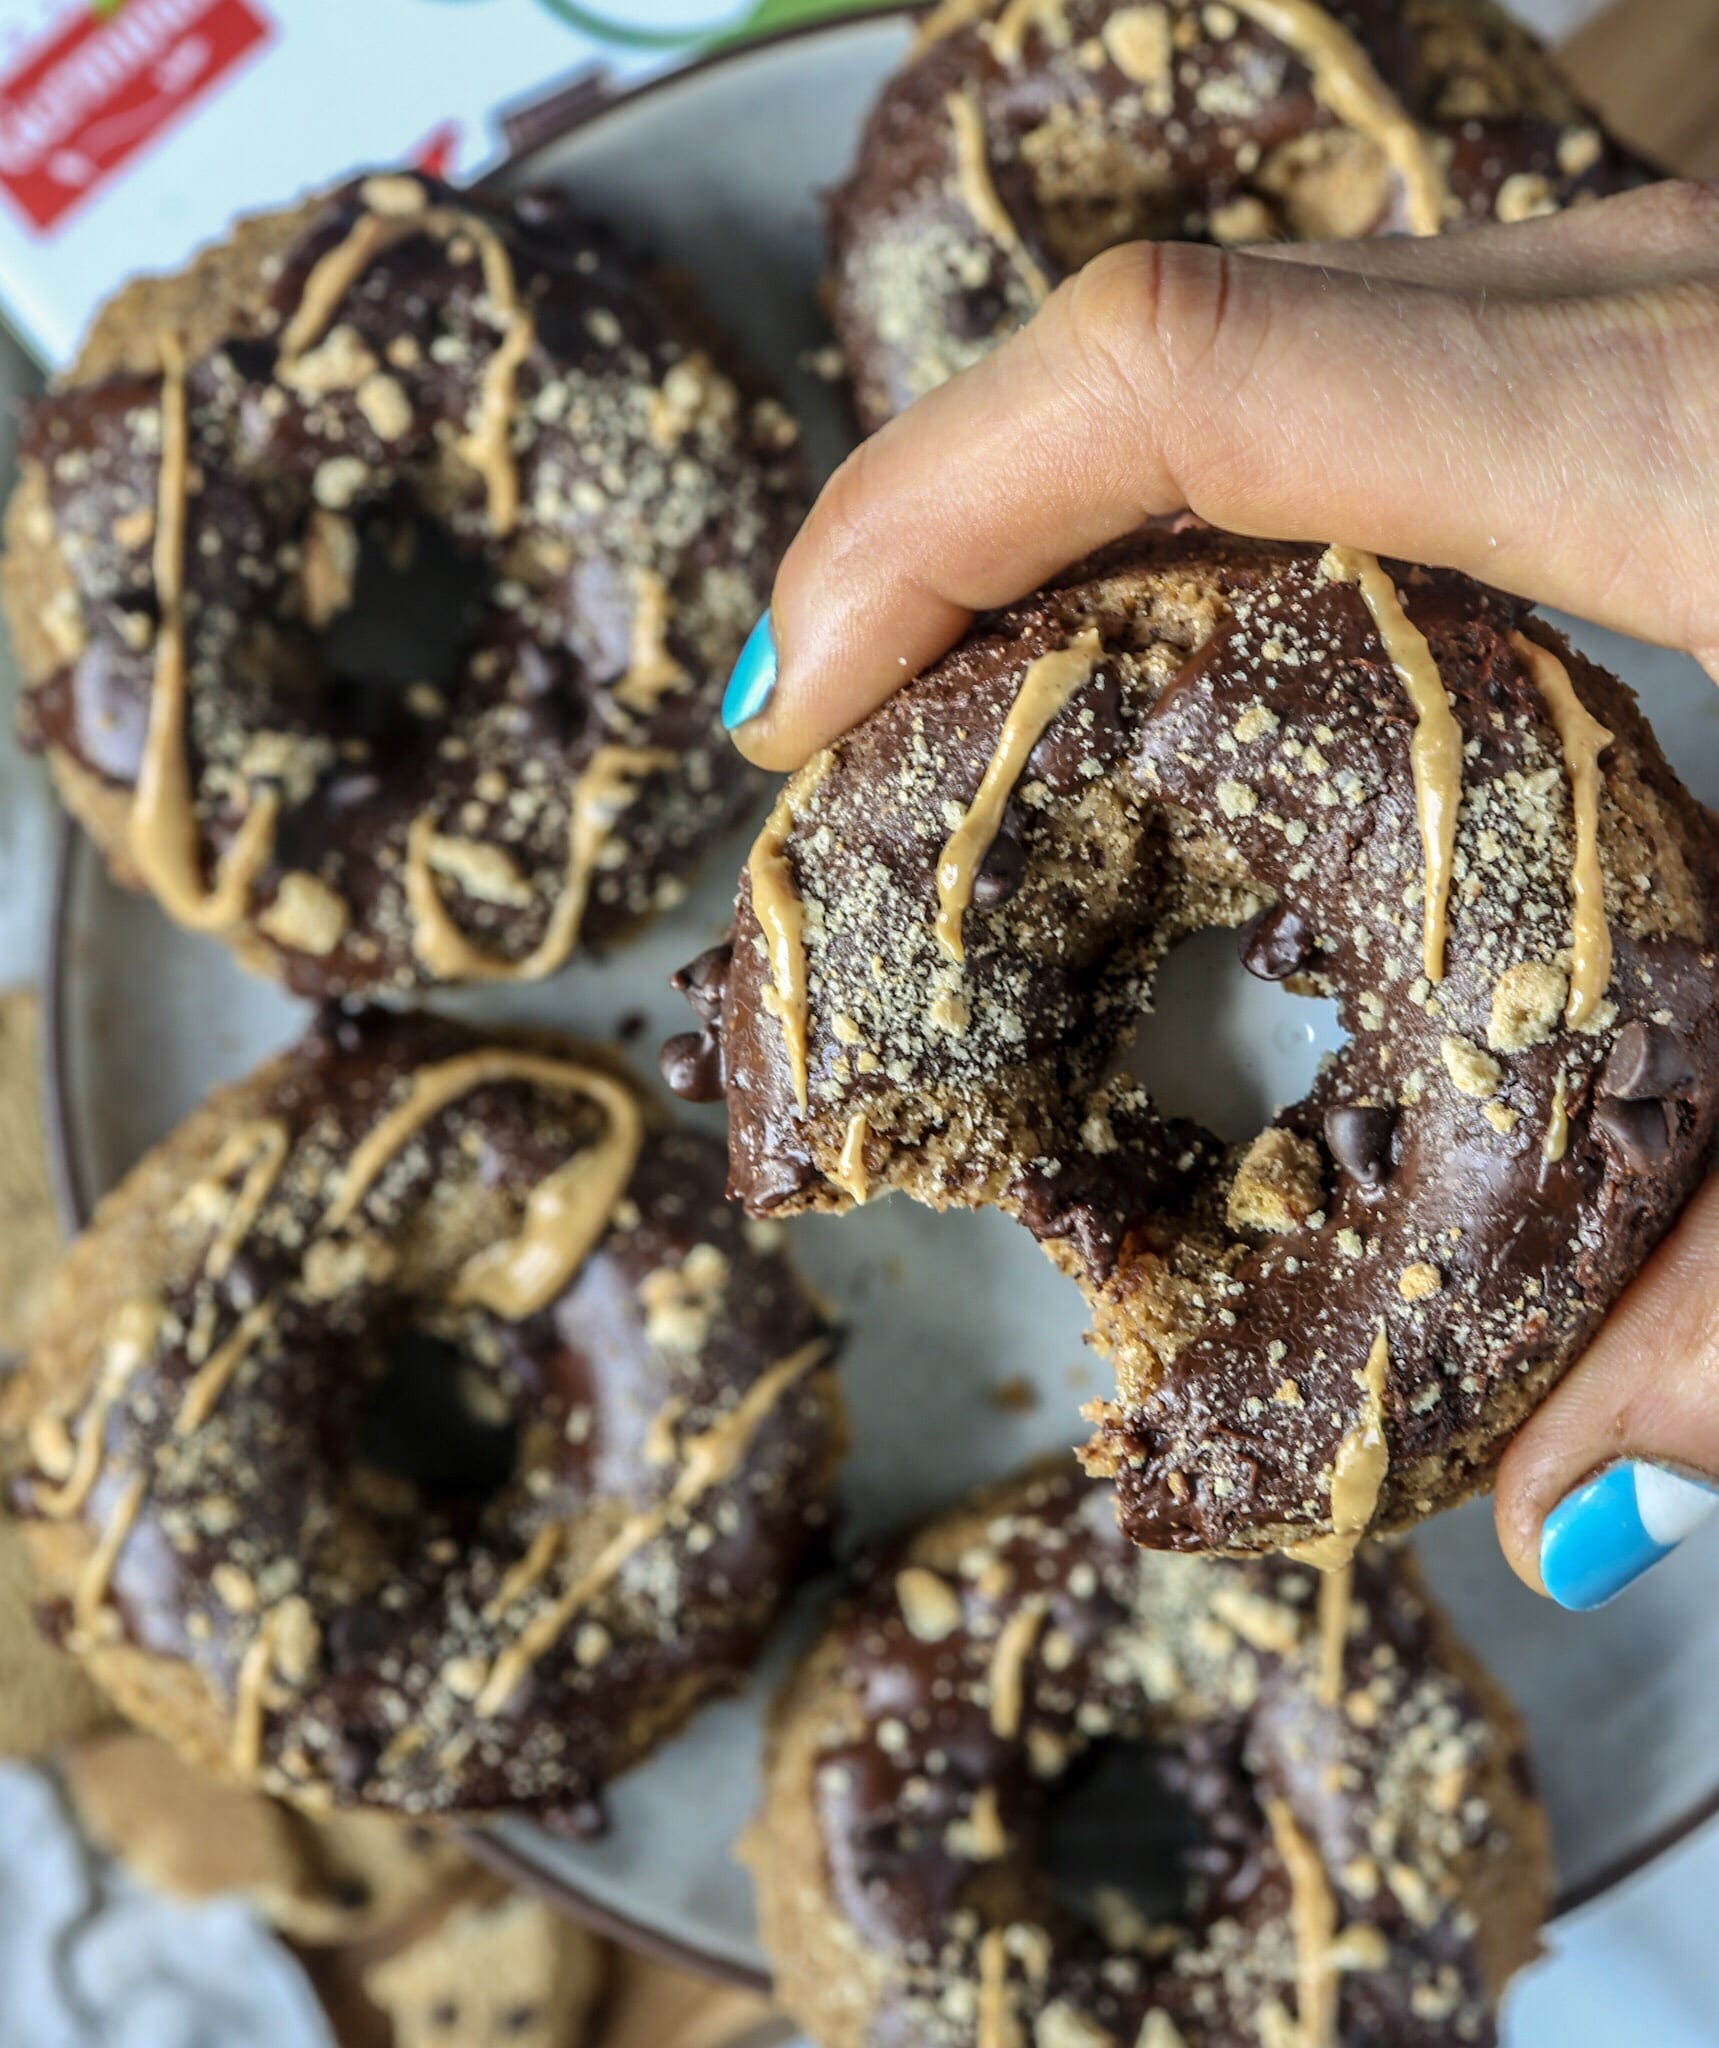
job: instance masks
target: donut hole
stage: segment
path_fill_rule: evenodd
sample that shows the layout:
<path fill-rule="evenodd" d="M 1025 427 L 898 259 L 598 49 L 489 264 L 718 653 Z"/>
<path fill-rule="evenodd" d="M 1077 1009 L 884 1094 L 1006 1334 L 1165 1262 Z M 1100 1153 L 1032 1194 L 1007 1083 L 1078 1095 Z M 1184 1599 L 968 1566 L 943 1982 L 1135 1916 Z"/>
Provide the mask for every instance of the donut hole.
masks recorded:
<path fill-rule="evenodd" d="M 321 600 L 335 607 L 324 615 L 320 654 L 338 687 L 405 690 L 420 686 L 447 692 L 458 680 L 463 655 L 479 625 L 488 579 L 483 563 L 441 524 L 409 504 L 378 511 L 332 541 L 317 538 L 338 529 L 314 516 L 306 537 L 306 580 L 314 578 L 318 550 L 339 551 Z"/>
<path fill-rule="evenodd" d="M 1191 1798 L 1185 1772 L 1168 1751 L 1147 1743 L 1119 1742 L 1097 1745 L 1080 1760 L 1058 1788 L 1042 1829 L 1039 1870 L 1060 1907 L 1100 1934 L 1130 1914 L 1152 1924 L 1174 1922 L 1199 1909 L 1202 1891 L 1208 1889 L 1215 1848 L 1208 1825 Z"/>
<path fill-rule="evenodd" d="M 405 1482 L 433 1501 L 478 1504 L 498 1494 L 514 1476 L 519 1461 L 520 1426 L 489 1379 L 481 1377 L 461 1346 L 419 1326 L 400 1330 L 387 1349 L 381 1374 L 370 1391 L 359 1434 L 361 1462 Z"/>
<path fill-rule="evenodd" d="M 1163 1116 L 1190 1119 L 1229 1145 L 1251 1140 L 1281 1108 L 1311 1092 L 1323 1061 L 1348 1043 L 1335 1002 L 1284 981 L 1265 978 L 1242 963 L 1237 934 L 1213 928 L 1192 935 L 1173 948 L 1156 974 L 1152 1009 L 1144 1013 L 1117 1061 L 1117 1071 L 1144 1085 Z"/>

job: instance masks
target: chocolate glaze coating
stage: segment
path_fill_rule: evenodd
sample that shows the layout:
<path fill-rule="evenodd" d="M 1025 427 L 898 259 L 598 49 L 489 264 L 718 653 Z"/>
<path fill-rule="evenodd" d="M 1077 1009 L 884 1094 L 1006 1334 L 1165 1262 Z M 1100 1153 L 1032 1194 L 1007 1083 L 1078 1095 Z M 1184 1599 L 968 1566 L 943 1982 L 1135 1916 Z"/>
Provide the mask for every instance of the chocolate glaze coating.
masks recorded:
<path fill-rule="evenodd" d="M 721 1199 L 722 1149 L 699 1134 L 650 1130 L 595 1248 L 545 1307 L 516 1317 L 464 1296 L 459 1277 L 476 1251 L 514 1236 L 531 1195 L 604 1134 L 593 1104 L 522 1079 L 499 1078 L 460 1095 L 393 1153 L 350 1223 L 331 1227 L 328 1207 L 362 1141 L 430 1069 L 498 1042 L 437 1019 L 329 1012 L 299 1047 L 207 1106 L 111 1196 L 60 1272 L 39 1342 L 9 1403 L 36 1461 L 17 1490 L 39 1564 L 70 1607 L 70 1644 L 128 1713 L 185 1750 L 290 1799 L 419 1815 L 523 1812 L 579 1832 L 601 1825 L 601 1791 L 708 1697 L 741 1681 L 791 1586 L 821 1556 L 840 1437 L 831 1331 L 777 1251 Z M 243 1209 L 249 1165 L 222 1147 L 276 1121 L 287 1131 L 285 1158 L 228 1260 L 217 1251 Z M 186 1429 L 188 1387 L 259 1303 L 273 1305 L 211 1412 Z M 564 1595 L 562 1623 L 493 1700 L 485 1685 Z M 80 1504 L 59 1499 L 68 1456 L 93 1428 L 101 1446 L 94 1482 Z M 91 1559 L 141 1474 L 143 1499 L 92 1601 Z M 439 1367 L 441 1420 L 423 1420 Z M 535 1052 L 582 1057 L 563 1043 L 532 1041 Z"/>
<path fill-rule="evenodd" d="M 1315 93 L 1309 66 L 1241 7 L 1140 6 L 1121 0 L 964 5 L 959 0 L 930 17 L 914 54 L 886 87 L 868 119 L 853 172 L 829 203 L 833 321 L 853 379 L 856 411 L 868 431 L 997 344 L 1032 314 L 1038 297 L 1017 259 L 977 222 L 961 191 L 949 96 L 976 95 L 991 186 L 1028 262 L 1048 288 L 1104 248 L 1134 240 L 1245 242 L 1333 239 L 1400 232 L 1413 225 L 1402 188 L 1376 144 L 1344 126 Z M 1326 13 L 1356 38 L 1378 78 L 1430 144 L 1447 184 L 1445 226 L 1524 217 L 1623 189 L 1653 176 L 1574 99 L 1538 42 L 1487 0 L 1444 0 L 1407 10 L 1396 0 L 1341 0 Z"/>
<path fill-rule="evenodd" d="M 1517 1719 L 1427 1601 L 1408 1562 L 1374 1547 L 1357 1568 L 1336 1698 L 1323 1694 L 1317 1573 L 1285 1564 L 1212 1564 L 1146 1555 L 1124 1542 L 1105 1499 L 1061 1460 L 944 1514 L 877 1565 L 791 1681 L 775 1715 L 762 1820 L 751 1843 L 765 1940 L 788 2011 L 829 2048 L 968 2048 L 1022 2039 L 1094 2048 L 1226 2048 L 1317 2039 L 1330 2048 L 1429 2048 L 1496 2041 L 1496 2003 L 1507 1977 L 1532 1957 L 1551 1878 L 1545 1820 L 1530 1794 Z M 1071 1913 L 1043 1866 L 1057 1805 L 1113 1745 L 1146 1745 L 1197 1824 L 1180 1862 L 1149 1872 L 1178 1897 L 1151 1925 L 1129 1904 Z M 1150 1807 L 1115 1816 L 1119 1866 L 1162 1855 Z M 1328 2030 L 1304 2009 L 1307 1976 L 1340 1957 Z M 1286 1813 L 1312 1861 L 1296 1880 L 1286 1860 Z M 1306 1906 L 1322 1889 L 1332 1908 L 1322 1936 Z"/>
<path fill-rule="evenodd" d="M 1410 755 L 1417 719 L 1358 588 L 1331 576 L 1318 552 L 1192 532 L 1139 536 L 993 617 L 790 785 L 786 861 L 806 910 L 808 1113 L 801 1115 L 750 876 L 743 876 L 719 1017 L 703 1026 L 729 1095 L 731 1188 L 757 1214 L 849 1206 L 855 1134 L 869 1192 L 898 1188 L 938 1206 L 995 1204 L 1020 1218 L 1083 1288 L 1119 1382 L 1086 1455 L 1115 1485 L 1128 1533 L 1153 1547 L 1256 1551 L 1333 1533 L 1333 1466 L 1368 1414 L 1359 1379 L 1382 1330 L 1390 1347 L 1379 1421 L 1389 1461 L 1373 1506 L 1380 1527 L 1402 1527 L 1484 1485 L 1508 1438 L 1581 1350 L 1706 1171 L 1719 1121 L 1719 856 L 1709 820 L 1674 779 L 1627 689 L 1565 646 L 1520 603 L 1455 575 L 1394 567 L 1409 621 L 1424 634 L 1464 742 L 1445 980 L 1430 984 L 1422 964 L 1425 873 Z M 1258 1141 L 1233 1149 L 1156 1109 L 1148 1086 L 1111 1078 L 1164 951 L 1192 929 L 1241 924 L 1277 905 L 1315 934 L 1304 986 L 1334 996 L 1350 1043 Z M 1103 649 L 1097 672 L 1052 723 L 1014 791 L 1027 874 L 1006 904 L 966 910 L 964 966 L 938 948 L 936 872 L 1033 662 L 1091 629 Z M 1601 760 L 1597 847 L 1615 956 L 1605 997 L 1578 1030 L 1566 1027 L 1575 850 L 1569 769 L 1516 632 L 1560 656 L 1579 699 L 1615 736 Z M 1352 1111 L 1391 1110 L 1389 1153 L 1355 1147 Z M 1075 787 L 1059 793 L 1038 770 L 1052 748 L 1082 756 Z"/>
<path fill-rule="evenodd" d="M 27 674 L 21 724 L 126 881 L 148 879 L 136 849 L 136 794 L 158 692 L 167 602 L 157 550 L 170 477 L 162 353 L 175 335 L 186 358 L 189 451 L 184 567 L 191 831 L 206 873 L 266 795 L 280 805 L 272 842 L 229 934 L 247 958 L 313 998 L 503 975 L 542 945 L 566 896 L 580 831 L 589 835 L 575 927 L 535 972 L 551 971 L 577 944 L 601 947 L 677 896 L 700 851 L 743 807 L 755 784 L 719 729 L 719 693 L 804 503 L 795 428 L 776 401 L 742 389 L 716 362 L 699 319 L 559 193 L 479 201 L 423 178 L 360 178 L 292 212 L 250 221 L 181 277 L 135 284 L 107 309 L 71 376 L 28 411 L 22 481 L 9 518 L 8 608 Z M 473 573 L 475 620 L 438 688 L 336 670 L 325 634 L 350 606 L 361 545 L 385 549 L 416 521 L 438 531 Z M 432 881 L 458 937 L 438 952 L 406 882 L 415 819 L 438 835 Z M 329 298 L 326 268 L 362 234 L 402 227 Z M 322 305 L 306 346 L 292 346 L 294 320 Z M 618 794 L 604 779 L 618 761 L 631 776 Z M 495 964 L 461 962 L 458 936 Z"/>

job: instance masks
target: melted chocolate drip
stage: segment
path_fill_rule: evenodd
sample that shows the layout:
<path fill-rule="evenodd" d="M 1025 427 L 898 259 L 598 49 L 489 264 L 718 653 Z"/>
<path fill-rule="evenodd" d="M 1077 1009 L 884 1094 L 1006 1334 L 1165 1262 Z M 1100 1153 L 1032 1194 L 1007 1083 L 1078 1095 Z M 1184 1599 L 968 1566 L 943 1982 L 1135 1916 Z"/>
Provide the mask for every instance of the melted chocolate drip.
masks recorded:
<path fill-rule="evenodd" d="M 1601 1094 L 1630 1103 L 1690 1097 L 1698 1088 L 1698 1075 L 1690 1044 L 1683 1035 L 1659 1023 L 1637 1019 L 1621 1030 L 1600 1077 Z"/>
<path fill-rule="evenodd" d="M 1004 829 L 993 840 L 974 878 L 971 901 L 981 909 L 993 909 L 1009 901 L 1019 889 L 1027 871 L 1027 857 L 1020 839 Z"/>
<path fill-rule="evenodd" d="M 1326 1111 L 1323 1126 L 1326 1142 L 1337 1164 L 1363 1188 L 1378 1190 L 1390 1175 L 1396 1112 L 1390 1108 L 1340 1104 Z"/>
<path fill-rule="evenodd" d="M 1625 1170 L 1632 1175 L 1648 1175 L 1661 1171 L 1671 1159 L 1677 1136 L 1676 1118 L 1669 1105 L 1656 1099 L 1600 1099 L 1593 1111 L 1593 1124 L 1614 1149 Z"/>

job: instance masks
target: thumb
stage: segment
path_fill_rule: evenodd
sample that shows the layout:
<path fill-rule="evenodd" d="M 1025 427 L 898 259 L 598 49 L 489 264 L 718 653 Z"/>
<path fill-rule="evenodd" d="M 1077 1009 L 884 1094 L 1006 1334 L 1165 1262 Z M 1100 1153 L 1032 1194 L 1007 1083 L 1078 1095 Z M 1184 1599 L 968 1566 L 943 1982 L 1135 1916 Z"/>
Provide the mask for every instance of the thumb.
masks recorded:
<path fill-rule="evenodd" d="M 787 769 L 853 724 L 955 641 L 975 611 L 1007 602 L 1149 517 L 1189 507 L 1217 526 L 1275 538 L 1338 541 L 1454 568 L 1641 635 L 1703 650 L 1719 644 L 1702 506 L 1719 437 L 1710 397 L 1719 373 L 1719 194 L 1677 186 L 1624 197 L 1559 221 L 1461 237 L 1366 274 L 1301 250 L 1297 262 L 1170 243 L 1112 249 L 1062 286 L 1025 330 L 864 442 L 833 477 L 786 557 L 776 584 L 772 634 L 755 635 L 724 712 L 755 762 Z"/>
<path fill-rule="evenodd" d="M 1499 1470 L 1496 1509 L 1501 1542 L 1519 1576 L 1569 1609 L 1586 1610 L 1604 1604 L 1660 1561 L 1719 1508 L 1719 1184 L 1707 1184 L 1610 1316 L 1587 1354 L 1514 1441 Z"/>

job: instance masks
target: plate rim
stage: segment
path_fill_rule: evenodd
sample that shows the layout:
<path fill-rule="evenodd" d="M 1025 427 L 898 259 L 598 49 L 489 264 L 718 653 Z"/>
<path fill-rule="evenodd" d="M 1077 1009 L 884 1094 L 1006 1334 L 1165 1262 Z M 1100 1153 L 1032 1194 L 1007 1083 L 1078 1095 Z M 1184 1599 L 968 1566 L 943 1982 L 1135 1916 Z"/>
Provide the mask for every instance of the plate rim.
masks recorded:
<path fill-rule="evenodd" d="M 74 1136 L 70 1034 L 71 912 L 79 870 L 96 852 L 85 835 L 62 811 L 57 820 L 41 981 L 42 1027 L 39 1041 L 38 1080 L 52 1191 L 61 1229 L 69 1239 L 85 1227 L 95 1212 Z M 475 180 L 469 190 L 486 194 L 515 179 L 569 138 L 675 89 L 699 83 L 707 73 L 771 55 L 785 45 L 836 38 L 925 14 L 928 0 L 887 0 L 855 14 L 821 16 L 744 41 L 722 42 L 684 63 L 571 108 L 565 117 Z M 610 1907 L 488 1828 L 463 1830 L 466 1847 L 490 1868 L 596 1933 L 661 1962 L 740 1989 L 769 1994 L 771 1977 L 724 1954 Z M 1581 1884 L 1559 1888 L 1546 1927 L 1550 1931 L 1653 1866 L 1719 1817 L 1718 1779 L 1710 1792 L 1631 1851 L 1603 1865 Z"/>

